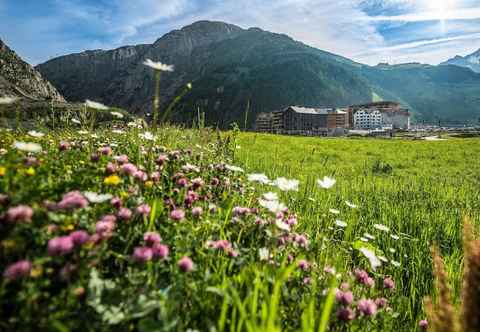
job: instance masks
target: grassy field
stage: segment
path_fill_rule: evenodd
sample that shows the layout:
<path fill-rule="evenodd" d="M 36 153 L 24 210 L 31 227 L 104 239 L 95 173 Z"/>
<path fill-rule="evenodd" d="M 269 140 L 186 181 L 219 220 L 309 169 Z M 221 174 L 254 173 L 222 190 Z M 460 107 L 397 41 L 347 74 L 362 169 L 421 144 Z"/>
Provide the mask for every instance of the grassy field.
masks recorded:
<path fill-rule="evenodd" d="M 430 247 L 436 244 L 445 258 L 452 286 L 458 300 L 462 262 L 461 224 L 463 216 L 469 214 L 477 225 L 480 221 L 479 173 L 479 141 L 472 139 L 430 142 L 303 138 L 232 132 L 220 134 L 207 129 L 191 130 L 164 127 L 155 132 L 137 125 L 129 128 L 107 128 L 93 132 L 76 129 L 50 131 L 44 128 L 34 132 L 0 130 L 0 269 L 4 272 L 0 288 L 0 330 L 30 331 L 34 328 L 52 331 L 273 331 L 415 331 L 425 315 L 422 302 L 425 295 L 434 295 Z M 316 182 L 326 176 L 334 178 L 337 183 L 322 187 Z"/>

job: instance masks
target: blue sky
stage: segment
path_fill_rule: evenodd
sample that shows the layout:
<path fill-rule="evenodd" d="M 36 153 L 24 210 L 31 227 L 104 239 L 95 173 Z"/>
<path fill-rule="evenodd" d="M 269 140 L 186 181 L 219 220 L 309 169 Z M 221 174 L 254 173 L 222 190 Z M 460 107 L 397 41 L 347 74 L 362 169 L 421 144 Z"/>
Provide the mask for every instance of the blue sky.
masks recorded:
<path fill-rule="evenodd" d="M 127 44 L 151 43 L 172 29 L 177 29 L 201 19 L 219 20 L 239 25 L 245 28 L 256 26 L 266 30 L 287 34 L 307 44 L 369 64 L 381 62 L 400 63 L 411 61 L 436 64 L 457 54 L 466 55 L 480 48 L 480 0 L 82 0 L 0 0 L 0 37 L 30 63 L 37 64 L 56 56 L 91 49 L 111 49 Z"/>

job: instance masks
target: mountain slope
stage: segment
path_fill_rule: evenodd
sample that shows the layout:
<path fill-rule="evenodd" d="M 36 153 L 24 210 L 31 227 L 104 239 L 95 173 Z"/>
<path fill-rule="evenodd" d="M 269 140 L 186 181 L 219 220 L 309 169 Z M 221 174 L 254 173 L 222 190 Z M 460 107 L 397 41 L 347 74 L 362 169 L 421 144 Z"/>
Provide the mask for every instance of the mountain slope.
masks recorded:
<path fill-rule="evenodd" d="M 474 71 L 478 73 L 480 73 L 480 49 L 475 52 L 471 54 L 464 57 L 458 55 L 451 59 L 447 60 L 447 61 L 442 63 L 441 65 L 454 65 L 469 68 Z"/>
<path fill-rule="evenodd" d="M 227 127 L 234 121 L 244 124 L 246 104 L 250 105 L 247 122 L 251 126 L 257 113 L 276 109 L 294 104 L 309 106 L 343 106 L 371 101 L 375 98 L 402 102 L 413 111 L 416 120 L 431 122 L 472 122 L 480 118 L 480 106 L 476 98 L 480 91 L 480 76 L 467 69 L 455 66 L 430 66 L 415 64 L 371 67 L 357 63 L 345 58 L 307 46 L 284 35 L 267 32 L 256 28 L 245 30 L 233 25 L 220 22 L 201 21 L 178 30 L 172 31 L 150 45 L 129 46 L 109 51 L 88 51 L 51 60 L 37 67 L 42 74 L 53 82 L 66 97 L 73 101 L 82 101 L 87 98 L 96 100 L 140 114 L 149 112 L 153 94 L 153 71 L 142 64 L 146 58 L 175 65 L 175 73 L 162 73 L 161 100 L 164 106 L 177 96 L 187 83 L 192 82 L 194 87 L 176 108 L 173 118 L 189 124 L 197 115 L 198 110 L 206 113 L 207 123 Z"/>
<path fill-rule="evenodd" d="M 30 101 L 49 100 L 61 102 L 65 100 L 57 91 L 48 81 L 44 80 L 40 74 L 18 56 L 0 39 L 0 96 L 10 96 L 21 97 Z"/>

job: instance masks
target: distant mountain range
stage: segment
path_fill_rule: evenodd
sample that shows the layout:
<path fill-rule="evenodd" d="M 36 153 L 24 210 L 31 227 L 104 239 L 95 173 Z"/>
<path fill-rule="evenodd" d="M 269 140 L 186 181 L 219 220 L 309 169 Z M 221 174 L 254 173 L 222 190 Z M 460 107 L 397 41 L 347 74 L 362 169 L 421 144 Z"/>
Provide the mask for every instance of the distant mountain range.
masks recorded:
<path fill-rule="evenodd" d="M 441 65 L 455 65 L 468 68 L 475 72 L 480 73 L 480 49 L 475 52 L 471 54 L 464 57 L 458 55 L 451 59 L 447 60 L 447 61 L 442 63 Z"/>
<path fill-rule="evenodd" d="M 88 98 L 140 114 L 149 112 L 153 94 L 153 71 L 142 64 L 146 58 L 175 65 L 175 73 L 162 73 L 161 98 L 164 106 L 182 91 L 187 83 L 192 82 L 194 87 L 177 106 L 173 116 L 174 120 L 190 123 L 196 116 L 198 110 L 205 113 L 208 124 L 227 127 L 234 121 L 243 125 L 246 116 L 248 125 L 252 125 L 257 113 L 281 108 L 290 105 L 337 107 L 379 100 L 391 100 L 400 102 L 413 111 L 415 121 L 452 123 L 475 122 L 480 118 L 480 75 L 467 68 L 454 65 L 435 66 L 416 64 L 367 66 L 337 55 L 308 46 L 285 35 L 272 33 L 256 28 L 246 30 L 234 25 L 221 22 L 200 21 L 165 35 L 152 44 L 128 46 L 108 51 L 98 50 L 63 56 L 49 61 L 36 67 L 40 73 L 57 87 L 60 92 L 70 101 L 83 101 Z M 246 114 L 247 103 L 250 111 Z"/>
<path fill-rule="evenodd" d="M 60 93 L 47 81 L 43 79 L 41 75 L 32 66 L 25 62 L 0 39 L 0 97 L 5 96 L 16 97 L 31 101 L 39 101 L 50 100 L 60 102 L 65 102 Z"/>

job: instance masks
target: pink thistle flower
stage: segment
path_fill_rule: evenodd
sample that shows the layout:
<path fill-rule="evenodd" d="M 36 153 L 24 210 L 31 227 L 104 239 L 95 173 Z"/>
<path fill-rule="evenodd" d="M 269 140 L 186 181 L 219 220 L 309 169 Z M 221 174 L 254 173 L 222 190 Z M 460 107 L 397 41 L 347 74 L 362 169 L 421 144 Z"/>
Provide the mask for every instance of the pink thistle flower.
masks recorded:
<path fill-rule="evenodd" d="M 422 330 L 425 330 L 425 332 L 428 328 L 428 321 L 425 319 L 421 320 L 420 319 L 418 326 L 419 324 L 419 328 Z"/>
<path fill-rule="evenodd" d="M 199 218 L 203 213 L 203 209 L 200 207 L 193 207 L 192 210 L 192 216 L 196 218 Z"/>
<path fill-rule="evenodd" d="M 180 187 L 184 187 L 188 186 L 188 179 L 184 177 L 179 178 L 176 182 L 176 184 Z"/>
<path fill-rule="evenodd" d="M 114 221 L 110 220 L 101 220 L 96 223 L 96 233 L 102 238 L 108 238 L 112 236 L 116 225 Z"/>
<path fill-rule="evenodd" d="M 123 154 L 124 155 L 120 155 L 114 158 L 119 164 L 124 164 L 128 163 L 129 160 L 127 155 Z"/>
<path fill-rule="evenodd" d="M 388 277 L 383 280 L 383 284 L 386 289 L 393 289 L 395 288 L 395 284 L 393 280 L 389 277 Z"/>
<path fill-rule="evenodd" d="M 126 164 L 121 165 L 120 169 L 122 173 L 127 174 L 131 176 L 133 176 L 138 170 L 138 169 L 134 164 L 130 163 L 126 163 Z"/>
<path fill-rule="evenodd" d="M 154 258 L 159 259 L 164 259 L 168 257 L 169 253 L 169 248 L 167 245 L 161 244 L 157 244 L 152 247 Z"/>
<path fill-rule="evenodd" d="M 201 187 L 205 184 L 203 179 L 199 177 L 192 179 L 192 182 L 191 180 L 193 187 L 193 188 L 197 189 Z"/>
<path fill-rule="evenodd" d="M 164 154 L 161 154 L 156 160 L 156 164 L 160 166 L 163 166 L 168 160 L 168 156 Z"/>
<path fill-rule="evenodd" d="M 299 247 L 308 248 L 309 241 L 305 235 L 296 235 L 294 241 L 295 239 L 295 242 Z"/>
<path fill-rule="evenodd" d="M 33 210 L 31 207 L 24 205 L 18 205 L 20 206 L 13 207 L 9 209 L 8 210 L 6 214 L 6 220 L 9 222 L 14 223 L 18 223 L 31 222 L 31 220 L 33 216 Z"/>
<path fill-rule="evenodd" d="M 112 174 L 116 172 L 117 170 L 117 166 L 111 162 L 108 162 L 106 166 L 105 171 L 108 174 Z"/>
<path fill-rule="evenodd" d="M 213 177 L 215 178 L 212 178 L 211 183 L 212 186 L 218 186 L 220 182 L 220 181 L 217 177 Z"/>
<path fill-rule="evenodd" d="M 55 237 L 49 240 L 48 245 L 48 254 L 51 256 L 60 256 L 68 254 L 72 251 L 74 247 L 74 243 L 71 237 L 69 236 L 58 236 L 60 237 Z"/>
<path fill-rule="evenodd" d="M 100 158 L 98 154 L 97 153 L 93 153 L 90 157 L 90 161 L 94 163 L 98 162 Z"/>
<path fill-rule="evenodd" d="M 131 210 L 127 208 L 123 207 L 121 207 L 118 212 L 117 215 L 119 219 L 123 221 L 127 221 L 130 220 L 133 214 Z"/>
<path fill-rule="evenodd" d="M 26 260 L 20 260 L 8 266 L 5 270 L 3 274 L 4 278 L 8 280 L 13 281 L 21 278 L 28 277 L 32 268 L 32 265 L 30 261 Z"/>
<path fill-rule="evenodd" d="M 375 302 L 373 300 L 369 299 L 361 299 L 357 304 L 357 306 L 358 310 L 366 316 L 373 316 L 376 314 L 377 310 L 377 306 Z"/>
<path fill-rule="evenodd" d="M 380 298 L 375 299 L 375 303 L 379 308 L 383 308 L 387 306 L 388 304 L 388 300 L 386 298 L 382 297 Z"/>
<path fill-rule="evenodd" d="M 118 209 L 121 208 L 122 204 L 122 200 L 118 197 L 114 197 L 110 200 L 110 204 L 114 207 Z"/>
<path fill-rule="evenodd" d="M 145 263 L 153 259 L 153 252 L 152 248 L 146 247 L 136 247 L 135 249 L 134 247 L 133 260 L 136 262 L 141 263 Z"/>
<path fill-rule="evenodd" d="M 148 179 L 148 175 L 143 171 L 140 170 L 136 171 L 133 175 L 134 178 L 138 180 L 143 182 L 147 180 Z"/>
<path fill-rule="evenodd" d="M 364 270 L 356 269 L 355 272 L 355 274 L 357 281 L 363 284 L 368 287 L 373 287 L 375 283 L 376 282 L 372 279 L 374 278 L 369 277 L 368 273 Z"/>
<path fill-rule="evenodd" d="M 350 291 L 345 292 L 338 290 L 336 294 L 336 301 L 340 303 L 347 306 L 351 304 L 353 301 L 354 300 L 353 293 Z"/>
<path fill-rule="evenodd" d="M 25 167 L 35 166 L 39 165 L 39 162 L 37 158 L 35 157 L 27 157 L 25 158 L 24 159 L 24 163 Z"/>
<path fill-rule="evenodd" d="M 184 272 L 189 272 L 193 271 L 194 267 L 194 264 L 192 260 L 187 256 L 183 256 L 178 262 L 178 267 Z"/>
<path fill-rule="evenodd" d="M 185 218 L 185 212 L 183 210 L 179 209 L 173 209 L 170 214 L 170 218 L 176 221 L 180 221 Z"/>
<path fill-rule="evenodd" d="M 88 201 L 80 192 L 76 191 L 72 191 L 64 195 L 63 196 L 61 201 L 57 204 L 57 208 L 61 209 L 62 210 L 71 210 L 80 208 L 84 208 L 88 205 Z"/>
<path fill-rule="evenodd" d="M 143 238 L 147 247 L 152 247 L 158 244 L 160 244 L 161 240 L 161 236 L 158 233 L 154 232 L 148 232 L 144 234 Z"/>
<path fill-rule="evenodd" d="M 348 282 L 342 282 L 340 286 L 340 289 L 344 291 L 348 290 L 349 288 L 350 290 L 350 286 Z"/>
<path fill-rule="evenodd" d="M 150 214 L 151 210 L 150 206 L 149 205 L 144 203 L 144 204 L 139 205 L 136 209 L 136 211 L 137 213 L 142 215 L 146 217 L 147 216 Z"/>
<path fill-rule="evenodd" d="M 160 181 L 161 176 L 160 172 L 153 172 L 150 177 L 151 177 L 152 181 L 154 181 L 156 183 Z"/>
<path fill-rule="evenodd" d="M 305 271 L 309 269 L 309 265 L 308 261 L 307 261 L 303 259 L 298 261 L 298 266 L 301 270 Z"/>
<path fill-rule="evenodd" d="M 355 312 L 350 308 L 341 308 L 337 311 L 336 315 L 338 319 L 346 322 L 351 321 L 355 319 Z"/>
<path fill-rule="evenodd" d="M 86 243 L 89 239 L 89 235 L 86 231 L 80 230 L 79 230 L 71 233 L 70 236 L 75 246 L 80 246 Z"/>
<path fill-rule="evenodd" d="M 234 207 L 232 211 L 234 217 L 235 216 L 243 216 L 250 212 L 250 210 L 249 208 L 236 206 L 237 207 Z"/>
<path fill-rule="evenodd" d="M 65 151 L 69 149 L 70 147 L 71 146 L 69 142 L 65 141 L 61 141 L 59 144 L 59 150 L 61 151 Z"/>
<path fill-rule="evenodd" d="M 107 146 L 99 148 L 99 150 L 98 150 L 100 154 L 105 155 L 107 156 L 112 154 L 112 149 L 110 147 Z"/>

